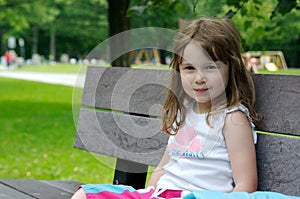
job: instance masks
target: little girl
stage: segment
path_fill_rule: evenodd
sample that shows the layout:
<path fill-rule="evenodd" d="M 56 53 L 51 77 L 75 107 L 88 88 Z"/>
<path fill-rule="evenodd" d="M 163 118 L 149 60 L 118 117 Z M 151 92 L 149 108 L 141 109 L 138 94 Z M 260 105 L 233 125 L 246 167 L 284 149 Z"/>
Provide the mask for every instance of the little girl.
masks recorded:
<path fill-rule="evenodd" d="M 170 135 L 166 150 L 159 164 L 150 177 L 147 188 L 142 190 L 135 190 L 131 187 L 119 185 L 83 185 L 74 195 L 71 199 L 84 198 L 181 198 L 190 193 L 201 190 L 210 190 L 222 192 L 255 192 L 257 187 L 257 175 L 255 149 L 256 135 L 253 129 L 254 124 L 258 119 L 253 108 L 255 98 L 253 82 L 243 63 L 241 56 L 241 50 L 239 34 L 234 25 L 227 19 L 215 19 L 203 17 L 189 25 L 183 32 L 176 37 L 171 65 L 172 69 L 171 84 L 165 103 L 162 117 L 163 131 Z"/>

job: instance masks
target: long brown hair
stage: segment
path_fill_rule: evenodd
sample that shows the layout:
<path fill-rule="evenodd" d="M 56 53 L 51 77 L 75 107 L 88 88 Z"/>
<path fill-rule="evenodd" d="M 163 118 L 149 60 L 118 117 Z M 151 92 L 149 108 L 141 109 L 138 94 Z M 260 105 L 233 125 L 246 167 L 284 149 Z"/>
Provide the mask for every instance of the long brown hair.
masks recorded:
<path fill-rule="evenodd" d="M 176 134 L 181 125 L 184 123 L 186 110 L 185 111 L 184 101 L 187 97 L 182 87 L 181 82 L 179 67 L 182 62 L 183 51 L 187 45 L 192 41 L 197 42 L 211 57 L 215 61 L 221 61 L 229 65 L 229 73 L 228 84 L 226 88 L 226 98 L 227 102 L 226 107 L 229 108 L 235 106 L 240 102 L 248 108 L 251 117 L 254 123 L 258 122 L 259 118 L 254 110 L 255 94 L 254 84 L 250 73 L 246 69 L 241 57 L 241 44 L 239 34 L 234 24 L 228 18 L 218 19 L 203 17 L 194 21 L 181 32 L 175 38 L 172 60 L 170 66 L 172 69 L 170 82 L 170 86 L 164 106 L 164 110 L 162 115 L 163 131 L 170 135 Z M 208 113 L 207 120 L 211 115 L 215 112 L 212 110 Z"/>

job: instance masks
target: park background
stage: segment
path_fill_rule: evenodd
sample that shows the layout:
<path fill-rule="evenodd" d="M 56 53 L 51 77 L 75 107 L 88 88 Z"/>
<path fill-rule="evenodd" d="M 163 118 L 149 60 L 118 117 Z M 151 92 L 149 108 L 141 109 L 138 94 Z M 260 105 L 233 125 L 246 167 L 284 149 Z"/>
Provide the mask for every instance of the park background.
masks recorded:
<path fill-rule="evenodd" d="M 129 29 L 143 27 L 160 27 L 177 30 L 180 20 L 189 20 L 204 15 L 220 17 L 225 16 L 231 17 L 241 32 L 244 51 L 262 51 L 279 50 L 283 52 L 289 69 L 285 71 L 278 71 L 277 74 L 299 74 L 300 60 L 300 15 L 299 10 L 300 2 L 296 0 L 191 0 L 67 0 L 0 0 L 0 51 L 2 56 L 6 50 L 14 50 L 18 56 L 24 59 L 24 63 L 15 68 L 12 72 L 29 71 L 64 73 L 76 74 L 80 69 L 83 63 L 78 60 L 84 60 L 97 45 L 113 35 Z M 75 124 L 72 112 L 72 87 L 5 78 L 0 77 L 0 96 L 0 179 L 32 178 L 36 179 L 75 180 L 94 183 L 112 183 L 114 159 L 99 155 L 97 160 L 93 154 L 72 148 L 75 136 Z M 10 37 L 15 37 L 16 43 L 14 48 L 9 48 L 8 41 Z M 38 63 L 33 62 L 33 56 L 39 56 Z M 162 50 L 159 56 L 168 56 Z M 76 62 L 68 63 L 72 57 Z M 259 72 L 268 72 L 263 69 Z"/>

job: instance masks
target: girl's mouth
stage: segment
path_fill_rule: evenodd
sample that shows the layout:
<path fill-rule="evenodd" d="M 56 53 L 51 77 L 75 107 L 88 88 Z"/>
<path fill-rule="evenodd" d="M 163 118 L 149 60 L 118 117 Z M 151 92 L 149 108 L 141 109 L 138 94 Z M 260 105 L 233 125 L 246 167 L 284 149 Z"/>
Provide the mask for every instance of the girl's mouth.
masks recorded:
<path fill-rule="evenodd" d="M 194 91 L 200 94 L 205 92 L 208 91 L 208 88 L 197 88 L 199 89 L 194 89 Z"/>

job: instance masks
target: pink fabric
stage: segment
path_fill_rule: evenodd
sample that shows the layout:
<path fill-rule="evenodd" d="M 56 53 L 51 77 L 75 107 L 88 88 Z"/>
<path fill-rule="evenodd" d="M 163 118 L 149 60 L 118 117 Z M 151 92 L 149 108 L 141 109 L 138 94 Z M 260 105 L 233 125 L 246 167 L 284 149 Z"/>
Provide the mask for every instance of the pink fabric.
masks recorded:
<path fill-rule="evenodd" d="M 166 199 L 181 198 L 182 191 L 180 190 L 155 190 L 154 187 L 148 187 L 144 189 L 139 189 L 137 190 L 130 186 L 122 185 L 99 184 L 86 184 L 88 185 L 84 185 L 80 186 L 84 191 L 86 195 L 87 199 Z"/>
<path fill-rule="evenodd" d="M 163 192 L 164 193 L 159 194 L 159 198 L 160 197 L 167 199 L 177 198 L 181 198 L 181 196 L 182 190 L 167 190 Z"/>
<path fill-rule="evenodd" d="M 150 199 L 150 197 L 154 192 L 154 190 L 150 190 L 149 192 L 145 193 L 140 193 L 136 191 L 132 192 L 131 192 L 127 190 L 122 193 L 123 194 L 114 193 L 107 191 L 102 192 L 98 193 L 87 193 L 86 195 L 87 199 Z"/>

